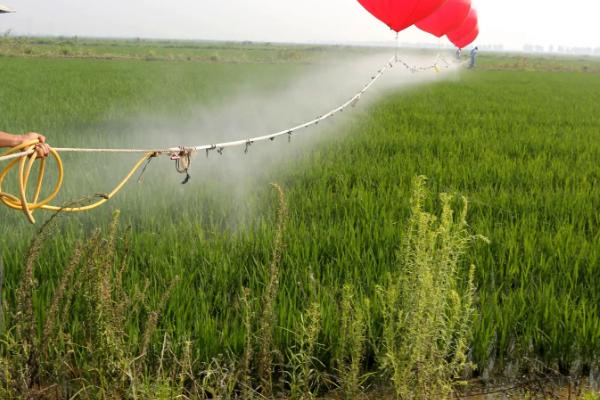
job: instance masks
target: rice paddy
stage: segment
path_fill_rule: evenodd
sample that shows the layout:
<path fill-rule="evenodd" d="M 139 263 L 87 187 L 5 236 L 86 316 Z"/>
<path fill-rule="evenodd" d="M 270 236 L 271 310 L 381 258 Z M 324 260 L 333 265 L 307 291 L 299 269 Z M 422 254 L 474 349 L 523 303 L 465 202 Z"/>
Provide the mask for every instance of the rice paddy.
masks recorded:
<path fill-rule="evenodd" d="M 313 303 L 319 306 L 317 346 L 314 350 L 320 372 L 335 373 L 337 356 L 344 348 L 339 304 L 346 284 L 372 305 L 365 307 L 365 348 L 360 370 L 375 371 L 384 334 L 384 307 L 379 307 L 377 290 L 395 270 L 410 216 L 411 181 L 425 175 L 431 193 L 453 193 L 469 199 L 468 230 L 489 239 L 472 243 L 459 264 L 461 285 L 466 285 L 470 264 L 475 265 L 475 314 L 469 336 L 468 359 L 476 365 L 472 376 L 517 376 L 524 369 L 556 370 L 567 376 L 595 375 L 600 355 L 600 81 L 597 60 L 533 60 L 483 56 L 480 69 L 461 72 L 458 77 L 387 94 L 361 106 L 340 122 L 322 127 L 317 146 L 310 135 L 277 145 L 276 160 L 252 173 L 240 175 L 236 169 L 253 169 L 264 160 L 264 153 L 198 156 L 192 167 L 192 182 L 184 187 L 168 161 L 152 163 L 140 184 L 134 184 L 102 210 L 79 216 L 60 216 L 36 259 L 34 269 L 37 286 L 32 299 L 38 328 L 42 331 L 51 302 L 78 241 L 90 236 L 94 228 L 110 229 L 112 212 L 120 209 L 120 235 L 129 237 L 122 284 L 126 293 L 143 292 L 148 311 L 165 302 L 151 346 L 156 361 L 166 334 L 183 354 L 189 339 L 195 360 L 208 363 L 226 353 L 243 359 L 248 341 L 244 297 L 258 310 L 268 288 L 275 290 L 273 309 L 273 347 L 281 352 L 298 347 Z M 136 48 L 134 56 L 108 60 L 108 44 L 83 44 L 66 54 L 39 43 L 4 43 L 0 60 L 3 82 L 0 94 L 0 128 L 10 132 L 40 131 L 56 146 L 140 146 L 161 141 L 162 121 L 192 120 L 202 108 L 217 106 L 245 85 L 267 94 L 317 65 L 329 50 L 350 57 L 368 50 L 258 46 L 215 46 L 189 44 L 184 47 L 127 43 L 126 48 Z M 2 296 L 5 318 L 17 307 L 24 260 L 35 231 L 20 214 L 1 208 L 0 213 L 4 278 Z M 63 202 L 110 188 L 134 158 L 111 156 L 64 157 L 71 166 Z M 285 193 L 287 212 L 277 286 L 269 286 L 280 204 L 271 182 L 279 183 Z M 145 312 L 131 312 L 124 320 L 125 342 L 139 346 Z M 78 334 L 86 307 L 73 307 L 66 331 Z M 439 215 L 441 206 L 433 195 L 424 207 Z M 131 127 L 148 116 L 148 125 Z"/>

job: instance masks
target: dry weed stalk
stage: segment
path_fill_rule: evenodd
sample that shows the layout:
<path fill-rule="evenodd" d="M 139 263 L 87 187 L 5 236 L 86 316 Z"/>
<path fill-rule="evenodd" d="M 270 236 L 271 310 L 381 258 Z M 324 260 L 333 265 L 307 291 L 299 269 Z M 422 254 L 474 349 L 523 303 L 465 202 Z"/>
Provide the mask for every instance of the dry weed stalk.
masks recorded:
<path fill-rule="evenodd" d="M 275 303 L 279 287 L 280 272 L 280 268 L 284 247 L 284 237 L 288 212 L 283 189 L 278 184 L 272 184 L 278 192 L 279 205 L 276 230 L 273 250 L 269 272 L 269 281 L 262 299 L 262 313 L 259 321 L 258 336 L 259 343 L 258 366 L 258 373 L 263 394 L 268 397 L 272 395 L 273 391 L 273 384 L 272 380 L 273 372 L 273 329 L 276 324 L 275 315 Z"/>
<path fill-rule="evenodd" d="M 336 356 L 337 371 L 339 375 L 339 384 L 346 399 L 352 399 L 356 397 L 362 389 L 361 384 L 361 367 L 365 352 L 366 338 L 366 325 L 363 308 L 359 300 L 356 299 L 357 295 L 353 286 L 349 284 L 345 284 L 342 291 L 341 318 L 341 325 L 340 336 L 342 343 L 338 348 L 338 352 Z"/>

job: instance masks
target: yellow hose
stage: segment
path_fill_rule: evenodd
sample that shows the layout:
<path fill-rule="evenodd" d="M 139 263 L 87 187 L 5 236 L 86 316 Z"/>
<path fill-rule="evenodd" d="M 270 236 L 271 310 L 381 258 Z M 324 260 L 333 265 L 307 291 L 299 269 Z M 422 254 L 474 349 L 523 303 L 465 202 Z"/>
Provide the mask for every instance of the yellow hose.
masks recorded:
<path fill-rule="evenodd" d="M 125 185 L 142 165 L 157 154 L 150 152 L 145 154 L 134 166 L 121 182 L 109 193 L 100 200 L 92 204 L 83 207 L 67 208 L 49 205 L 59 193 L 63 183 L 64 171 L 62 160 L 56 150 L 50 148 L 50 155 L 56 162 L 58 174 L 57 181 L 51 193 L 46 198 L 39 200 L 43 184 L 47 160 L 38 158 L 35 151 L 30 155 L 24 155 L 10 161 L 6 167 L 0 171 L 0 202 L 12 209 L 21 210 L 25 215 L 30 223 L 35 224 L 34 211 L 39 209 L 57 212 L 83 212 L 92 210 L 104 204 L 116 195 Z M 19 191 L 18 196 L 13 194 L 2 191 L 2 185 L 9 172 L 18 165 L 18 181 Z M 36 160 L 40 163 L 33 199 L 29 201 L 27 197 L 29 179 Z M 39 141 L 33 140 L 12 148 L 1 155 L 5 156 L 21 152 L 29 152 L 34 150 Z"/>

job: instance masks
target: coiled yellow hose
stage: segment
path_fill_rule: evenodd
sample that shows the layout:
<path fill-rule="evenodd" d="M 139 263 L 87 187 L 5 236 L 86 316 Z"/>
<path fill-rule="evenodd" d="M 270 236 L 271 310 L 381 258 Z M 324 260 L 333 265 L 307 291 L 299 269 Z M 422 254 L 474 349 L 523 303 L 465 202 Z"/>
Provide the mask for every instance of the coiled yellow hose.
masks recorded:
<path fill-rule="evenodd" d="M 57 151 L 51 148 L 50 155 L 56 162 L 58 175 L 56 183 L 51 193 L 45 199 L 39 199 L 42 190 L 46 169 L 47 159 L 39 159 L 35 151 L 29 155 L 23 155 L 10 161 L 0 172 L 0 202 L 12 209 L 21 210 L 25 215 L 30 223 L 35 224 L 34 211 L 39 210 L 45 210 L 57 212 L 83 212 L 92 210 L 106 203 L 118 193 L 145 162 L 157 154 L 152 152 L 147 153 L 139 160 L 125 177 L 110 193 L 103 195 L 101 200 L 89 205 L 81 207 L 61 207 L 49 205 L 59 193 L 63 184 L 64 170 L 62 160 Z M 18 185 L 19 191 L 18 195 L 13 194 L 2 191 L 2 185 L 7 176 L 18 164 Z M 29 152 L 34 150 L 39 141 L 33 140 L 12 148 L 1 155 L 5 156 L 21 152 Z M 39 161 L 39 169 L 34 194 L 32 200 L 27 198 L 28 187 L 32 170 L 36 160 Z"/>

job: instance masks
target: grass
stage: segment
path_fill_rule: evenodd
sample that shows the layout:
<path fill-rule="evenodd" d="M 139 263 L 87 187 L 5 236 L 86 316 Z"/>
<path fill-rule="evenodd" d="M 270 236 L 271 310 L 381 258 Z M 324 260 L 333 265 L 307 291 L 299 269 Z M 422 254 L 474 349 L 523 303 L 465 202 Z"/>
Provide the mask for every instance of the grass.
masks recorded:
<path fill-rule="evenodd" d="M 51 299 L 49 310 L 33 303 L 38 286 L 34 277 L 35 264 L 39 261 L 44 244 L 56 228 L 52 219 L 42 227 L 29 248 L 20 285 L 17 290 L 16 311 L 8 313 L 8 329 L 3 333 L 0 351 L 0 395 L 4 398 L 149 398 L 276 398 L 311 399 L 324 392 L 337 388 L 349 399 L 362 394 L 361 362 L 365 354 L 366 324 L 361 316 L 371 312 L 368 299 L 363 299 L 347 284 L 340 293 L 341 322 L 345 340 L 336 351 L 337 375 L 331 374 L 320 359 L 322 320 L 319 283 L 313 279 L 309 288 L 308 305 L 302 312 L 291 342 L 284 347 L 273 341 L 280 317 L 275 314 L 279 299 L 288 212 L 284 192 L 280 186 L 274 185 L 278 192 L 279 207 L 267 285 L 260 298 L 245 288 L 238 290 L 245 337 L 243 355 L 231 354 L 214 356 L 208 363 L 198 360 L 194 354 L 195 340 L 175 336 L 170 328 L 165 329 L 161 340 L 156 340 L 157 329 L 167 302 L 181 281 L 177 276 L 164 288 L 157 303 L 151 298 L 149 279 L 128 288 L 125 281 L 130 250 L 128 229 L 122 237 L 119 228 L 119 212 L 115 213 L 106 234 L 98 230 L 76 247 Z M 461 282 L 458 266 L 470 239 L 466 224 L 466 203 L 455 218 L 449 195 L 443 195 L 441 199 L 443 210 L 440 219 L 422 209 L 427 195 L 422 177 L 413 186 L 411 218 L 396 268 L 378 290 L 380 300 L 376 305 L 384 321 L 384 341 L 370 346 L 380 360 L 381 374 L 371 373 L 382 386 L 391 379 L 398 397 L 426 399 L 432 396 L 445 398 L 451 395 L 458 373 L 469 366 L 465 353 L 473 314 L 473 273 L 469 274 L 468 283 Z M 36 314 L 45 310 L 42 330 L 38 330 Z M 428 345 L 410 348 L 413 341 Z M 428 349 L 442 335 L 433 352 Z M 137 325 L 137 329 L 129 332 L 124 327 Z"/>
<path fill-rule="evenodd" d="M 161 41 L 140 39 L 126 40 L 102 40 L 87 38 L 70 37 L 44 38 L 13 37 L 7 35 L 0 38 L 0 52 L 8 56 L 62 58 L 76 58 L 155 61 L 188 61 L 223 64 L 233 63 L 256 64 L 281 64 L 314 62 L 333 52 L 341 56 L 351 53 L 358 54 L 373 50 L 366 48 L 360 48 L 349 46 L 288 45 L 266 43 L 238 42 L 227 43 L 204 41 Z"/>
<path fill-rule="evenodd" d="M 534 71 L 557 72 L 573 72 L 596 73 L 600 72 L 600 64 L 597 56 L 570 56 L 547 54 L 516 54 L 490 54 L 485 56 L 483 62 L 480 67 L 487 70 L 493 70 Z"/>
<path fill-rule="evenodd" d="M 95 227 L 108 227 L 113 209 L 122 209 L 122 224 L 132 227 L 123 285 L 128 292 L 145 291 L 148 304 L 159 305 L 165 288 L 178 275 L 182 280 L 172 290 L 157 325 L 152 354 L 160 354 L 159 337 L 190 338 L 191 358 L 207 362 L 225 352 L 242 356 L 248 347 L 241 288 L 247 288 L 249 299 L 261 299 L 269 281 L 277 203 L 268 182 L 279 181 L 286 192 L 289 210 L 280 278 L 274 304 L 273 349 L 296 349 L 308 314 L 316 319 L 318 303 L 319 330 L 314 365 L 301 358 L 297 365 L 305 378 L 298 385 L 310 385 L 310 369 L 335 372 L 340 354 L 352 361 L 339 333 L 350 328 L 340 320 L 340 298 L 344 285 L 350 285 L 360 298 L 374 300 L 383 277 L 394 270 L 404 225 L 409 215 L 410 181 L 417 175 L 427 175 L 432 192 L 456 192 L 470 199 L 470 229 L 489 238 L 490 245 L 476 244 L 462 264 L 465 280 L 469 264 L 476 264 L 477 309 L 469 357 L 483 377 L 526 371 L 531 367 L 524 360 L 533 358 L 545 366 L 577 377 L 594 371 L 600 351 L 600 229 L 600 189 L 597 162 L 600 158 L 600 76 L 590 71 L 519 70 L 520 66 L 487 69 L 488 65 L 513 61 L 481 58 L 485 69 L 462 74 L 461 79 L 415 88 L 359 109 L 342 127 L 325 127 L 325 133 L 346 130 L 343 142 L 338 136 L 298 154 L 290 151 L 280 167 L 251 176 L 244 182 L 243 201 L 231 191 L 241 183 L 212 178 L 204 169 L 228 174 L 218 158 L 195 164 L 192 184 L 183 191 L 174 175 L 165 180 L 161 168 L 171 168 L 170 164 L 156 164 L 147 172 L 144 185 L 134 185 L 105 208 L 91 214 L 65 218 L 57 224 L 60 234 L 49 237 L 34 264 L 33 275 L 39 286 L 32 298 L 39 332 L 78 240 Z M 131 115 L 168 115 L 185 120 L 197 112 L 190 104 L 217 104 L 247 82 L 266 93 L 310 67 L 301 62 L 247 63 L 39 58 L 0 57 L 5 84 L 0 95 L 0 127 L 9 131 L 43 130 L 57 145 L 92 146 L 109 141 L 115 145 L 143 145 L 145 137 L 127 137 Z M 3 294 L 5 313 L 16 306 L 24 259 L 33 231 L 19 215 L 0 208 L 2 247 L 6 276 Z M 113 169 L 103 169 L 103 163 L 121 164 L 121 158 L 73 159 L 68 162 L 77 165 L 63 199 L 95 192 L 114 181 Z M 360 370 L 376 370 L 376 353 L 384 325 L 380 309 L 364 314 L 367 342 Z M 129 318 L 123 329 L 129 342 L 138 343 L 145 320 Z M 74 313 L 71 330 L 84 318 Z M 251 165 L 252 150 L 248 158 L 240 158 L 242 165 Z M 439 211 L 437 202 L 427 201 L 426 207 Z M 297 137 L 293 143 L 300 145 L 309 140 Z M 354 383 L 358 373 L 347 370 Z"/>

